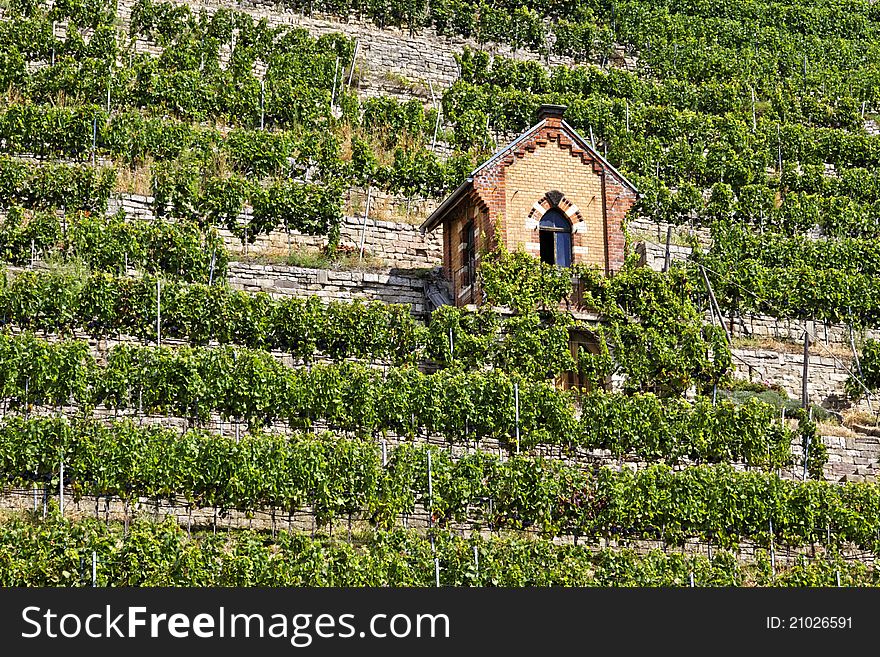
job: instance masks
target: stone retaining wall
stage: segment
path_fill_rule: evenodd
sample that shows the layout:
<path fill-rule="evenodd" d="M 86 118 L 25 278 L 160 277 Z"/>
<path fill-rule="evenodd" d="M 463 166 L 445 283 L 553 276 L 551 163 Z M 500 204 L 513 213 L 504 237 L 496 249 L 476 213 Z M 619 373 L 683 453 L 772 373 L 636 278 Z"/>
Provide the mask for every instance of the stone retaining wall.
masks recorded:
<path fill-rule="evenodd" d="M 790 353 L 761 349 L 733 349 L 733 361 L 737 377 L 756 382 L 779 385 L 793 398 L 800 399 L 802 390 L 803 353 Z M 849 359 L 810 355 L 807 380 L 809 398 L 811 402 L 827 408 L 836 409 L 848 406 L 849 402 L 845 393 L 845 384 L 850 375 L 849 371 L 850 363 Z"/>
<path fill-rule="evenodd" d="M 230 262 L 228 269 L 228 279 L 232 287 L 250 292 L 266 292 L 275 296 L 320 297 L 328 301 L 361 299 L 382 301 L 388 303 L 410 304 L 414 314 L 421 315 L 426 312 L 424 279 L 405 272 L 397 273 L 393 270 L 388 273 L 310 269 L 278 265 L 264 265 L 239 262 Z"/>
<path fill-rule="evenodd" d="M 417 226 L 407 223 L 378 220 L 372 217 L 365 220 L 361 215 L 344 217 L 340 229 L 340 246 L 349 249 L 358 249 L 363 235 L 365 254 L 380 259 L 390 267 L 403 268 L 432 268 L 442 264 L 442 231 L 423 234 Z M 321 249 L 326 245 L 327 237 L 306 235 L 294 231 L 288 232 L 280 230 L 258 236 L 255 242 L 244 247 L 240 239 L 227 230 L 221 228 L 220 233 L 230 254 L 264 255 L 282 257 L 287 255 L 291 248 Z M 113 214 L 121 209 L 129 219 L 155 220 L 153 209 L 153 197 L 121 193 L 108 201 L 108 213 Z M 247 222 L 249 211 L 241 215 L 242 222 Z"/>
<path fill-rule="evenodd" d="M 851 337 L 849 325 L 818 321 L 809 321 L 785 318 L 778 318 L 746 312 L 739 315 L 725 317 L 725 325 L 733 337 L 746 338 L 763 338 L 783 341 L 803 342 L 805 329 L 809 331 L 814 342 L 818 341 L 827 345 L 837 345 L 851 348 L 852 343 L 859 344 L 865 339 L 880 339 L 880 329 L 858 329 Z M 643 263 L 656 271 L 662 271 L 664 267 L 666 244 L 645 240 L 636 243 L 634 248 Z M 675 262 L 686 262 L 691 252 L 691 247 L 670 244 L 670 261 Z"/>
<path fill-rule="evenodd" d="M 338 518 L 324 526 L 316 523 L 314 513 L 307 505 L 292 512 L 281 509 L 263 509 L 248 513 L 232 510 L 217 510 L 212 507 L 191 509 L 183 502 L 172 503 L 163 499 L 158 500 L 142 497 L 128 505 L 116 498 L 86 496 L 77 500 L 73 498 L 73 490 L 68 488 L 65 492 L 65 516 L 71 518 L 91 517 L 109 522 L 130 522 L 138 518 L 156 521 L 169 517 L 188 530 L 198 531 L 249 529 L 276 532 L 290 531 L 311 534 L 318 532 L 339 538 L 351 540 L 351 532 L 365 529 L 370 525 L 357 514 L 350 518 Z M 681 545 L 671 545 L 660 540 L 640 539 L 611 540 L 603 538 L 588 539 L 562 535 L 552 539 L 555 544 L 576 544 L 588 549 L 628 549 L 640 554 L 656 551 L 711 558 L 721 548 L 696 538 L 685 539 Z M 58 504 L 58 490 L 28 489 L 5 490 L 0 496 L 0 508 L 20 512 L 41 512 L 49 503 Z M 484 538 L 496 535 L 539 537 L 536 529 L 497 532 L 485 517 L 475 514 L 463 522 L 450 522 L 447 529 L 461 535 L 479 535 Z M 775 545 L 776 567 L 799 563 L 803 557 L 822 558 L 826 547 L 819 543 L 800 547 Z M 749 564 L 759 558 L 769 559 L 769 549 L 749 540 L 742 540 L 733 551 L 738 563 Z M 429 526 L 428 515 L 423 506 L 417 505 L 412 513 L 401 515 L 394 524 L 398 527 L 424 532 Z M 841 553 L 844 558 L 860 561 L 868 566 L 874 565 L 877 556 L 872 553 L 850 545 L 842 548 Z M 100 561 L 97 565 L 100 574 Z"/>
<path fill-rule="evenodd" d="M 411 34 L 409 30 L 392 27 L 381 28 L 369 21 L 360 21 L 354 16 L 343 19 L 336 17 L 314 15 L 310 17 L 266 0 L 219 0 L 177 1 L 181 4 L 187 4 L 195 13 L 203 9 L 210 12 L 223 8 L 244 12 L 258 19 L 266 19 L 270 26 L 291 25 L 306 29 L 315 37 L 330 33 L 341 33 L 350 38 L 356 38 L 360 44 L 354 78 L 358 82 L 359 94 L 367 96 L 382 95 L 393 96 L 403 99 L 417 97 L 428 103 L 432 100 L 431 89 L 438 102 L 443 90 L 451 85 L 459 76 L 459 68 L 455 58 L 466 46 L 520 59 L 538 61 L 551 65 L 568 64 L 572 62 L 571 58 L 553 55 L 548 58 L 527 50 L 514 51 L 505 44 L 479 44 L 475 40 L 453 36 L 447 37 L 438 35 L 432 30 L 420 30 Z M 635 60 L 618 48 L 611 61 L 614 65 L 635 68 Z M 123 24 L 127 27 L 134 0 L 119 0 L 118 12 Z M 138 40 L 138 51 L 158 53 L 160 49 L 154 44 Z"/>

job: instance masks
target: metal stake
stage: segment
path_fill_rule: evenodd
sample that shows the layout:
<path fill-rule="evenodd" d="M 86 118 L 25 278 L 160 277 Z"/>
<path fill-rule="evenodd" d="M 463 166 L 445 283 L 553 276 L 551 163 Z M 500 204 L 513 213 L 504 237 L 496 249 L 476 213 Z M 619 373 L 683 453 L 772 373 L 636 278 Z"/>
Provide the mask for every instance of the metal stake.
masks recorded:
<path fill-rule="evenodd" d="M 156 282 L 157 298 L 157 318 L 156 322 L 157 338 L 157 347 L 161 345 L 161 279 L 157 278 Z"/>
<path fill-rule="evenodd" d="M 62 518 L 64 514 L 64 463 L 63 458 L 60 462 L 59 475 L 59 510 Z"/>
<path fill-rule="evenodd" d="M 516 434 L 516 451 L 518 455 L 520 452 L 520 428 L 519 405 L 519 393 L 518 382 L 514 382 L 515 408 Z"/>
<path fill-rule="evenodd" d="M 264 130 L 264 113 L 265 115 L 264 107 L 265 97 L 264 90 L 265 86 L 265 82 L 262 78 L 260 82 L 261 87 L 260 98 L 260 109 L 261 113 L 260 122 L 260 130 Z"/>
<path fill-rule="evenodd" d="M 210 265 L 209 278 L 209 286 L 212 285 L 216 258 L 216 249 L 212 249 L 212 253 Z"/>
<path fill-rule="evenodd" d="M 351 67 L 348 79 L 348 86 L 351 86 L 351 84 L 357 56 L 359 51 L 360 43 L 357 38 L 355 42 L 355 47 L 353 52 L 352 61 Z"/>
<path fill-rule="evenodd" d="M 331 112 L 335 106 L 336 91 L 338 71 L 339 69 L 340 58 L 337 55 L 335 63 L 334 75 L 333 84 L 331 95 Z"/>
<path fill-rule="evenodd" d="M 437 116 L 434 129 L 431 149 L 433 153 L 435 151 L 437 136 L 439 128 L 442 111 L 442 107 L 438 107 Z"/>
<path fill-rule="evenodd" d="M 371 196 L 372 188 L 371 184 L 368 188 L 368 192 L 361 233 L 360 242 L 360 251 L 359 260 L 362 261 L 364 255 L 365 239 L 366 227 L 371 204 Z"/>

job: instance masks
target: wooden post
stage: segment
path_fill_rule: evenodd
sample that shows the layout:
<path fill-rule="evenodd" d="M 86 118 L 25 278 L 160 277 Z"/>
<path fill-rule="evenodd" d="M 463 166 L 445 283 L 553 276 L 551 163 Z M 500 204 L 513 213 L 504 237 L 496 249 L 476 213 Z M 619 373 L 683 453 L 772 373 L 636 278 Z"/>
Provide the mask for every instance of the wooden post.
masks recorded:
<path fill-rule="evenodd" d="M 667 231 L 665 247 L 665 253 L 664 260 L 663 273 L 668 272 L 671 264 L 671 245 L 672 227 L 671 225 L 667 227 Z"/>

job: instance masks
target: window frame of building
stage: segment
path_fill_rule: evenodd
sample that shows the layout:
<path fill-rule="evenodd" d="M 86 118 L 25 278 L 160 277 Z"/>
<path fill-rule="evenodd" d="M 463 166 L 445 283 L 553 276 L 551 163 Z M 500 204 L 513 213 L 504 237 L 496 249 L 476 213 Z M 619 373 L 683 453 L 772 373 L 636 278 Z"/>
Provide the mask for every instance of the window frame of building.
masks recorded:
<path fill-rule="evenodd" d="M 463 278 L 462 287 L 468 287 L 474 284 L 476 273 L 476 227 L 474 221 L 470 221 L 465 224 L 463 231 L 464 257 Z"/>
<path fill-rule="evenodd" d="M 542 262 L 562 267 L 570 267 L 574 261 L 573 247 L 572 224 L 566 215 L 558 208 L 550 208 L 541 218 L 538 226 L 539 234 L 540 258 Z M 564 262 L 560 262 L 560 254 L 565 255 Z M 552 262 L 548 259 L 552 248 Z"/>

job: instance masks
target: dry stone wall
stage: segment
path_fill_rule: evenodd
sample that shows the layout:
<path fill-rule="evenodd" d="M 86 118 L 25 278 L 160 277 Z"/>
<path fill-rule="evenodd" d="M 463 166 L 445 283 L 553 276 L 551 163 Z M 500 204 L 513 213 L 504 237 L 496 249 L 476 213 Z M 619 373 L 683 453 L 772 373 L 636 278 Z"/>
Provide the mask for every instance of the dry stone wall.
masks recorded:
<path fill-rule="evenodd" d="M 420 315 L 426 313 L 424 287 L 424 278 L 407 273 L 383 273 L 356 271 L 341 271 L 303 268 L 280 265 L 266 265 L 238 262 L 231 262 L 228 269 L 228 279 L 232 287 L 250 292 L 265 292 L 275 296 L 287 296 L 304 297 L 317 296 L 328 301 L 363 299 L 411 305 L 413 314 Z"/>
<path fill-rule="evenodd" d="M 803 354 L 761 349 L 733 349 L 734 362 L 737 377 L 756 382 L 779 385 L 793 398 L 801 398 L 802 388 Z M 850 361 L 838 357 L 810 355 L 807 381 L 809 400 L 813 403 L 832 409 L 844 407 L 850 405 L 845 393 L 845 384 L 850 375 Z"/>
<path fill-rule="evenodd" d="M 466 47 L 487 50 L 504 56 L 527 60 L 542 61 L 550 65 L 571 63 L 571 58 L 552 55 L 548 58 L 526 50 L 513 51 L 509 46 L 501 44 L 479 44 L 473 39 L 440 36 L 431 30 L 421 30 L 412 34 L 408 30 L 392 27 L 380 28 L 371 22 L 358 20 L 353 16 L 346 19 L 315 15 L 310 17 L 276 3 L 262 0 L 211 0 L 186 2 L 177 0 L 197 12 L 201 10 L 212 12 L 222 8 L 245 12 L 257 19 L 266 19 L 270 26 L 292 25 L 306 29 L 314 36 L 332 33 L 342 33 L 359 42 L 358 57 L 354 78 L 359 81 L 359 92 L 365 96 L 381 95 L 398 97 L 404 100 L 414 96 L 430 103 L 433 95 L 438 102 L 443 89 L 450 86 L 459 76 L 459 68 L 454 56 Z M 128 25 L 134 0 L 119 0 L 118 11 L 124 25 Z M 617 65 L 635 67 L 634 59 L 624 56 L 621 50 L 611 61 Z M 159 52 L 155 45 L 138 41 L 139 51 Z"/>
<path fill-rule="evenodd" d="M 359 249 L 362 237 L 365 253 L 381 260 L 388 266 L 403 269 L 433 268 L 442 264 L 442 236 L 437 232 L 423 234 L 418 227 L 408 223 L 379 220 L 371 217 L 366 219 L 362 216 L 344 216 L 340 229 L 340 246 L 350 249 Z M 305 235 L 294 231 L 288 232 L 281 230 L 259 235 L 253 244 L 243 245 L 240 239 L 227 230 L 223 229 L 219 231 L 224 240 L 226 247 L 234 257 L 238 254 L 252 256 L 287 256 L 292 248 L 322 249 L 326 244 L 326 237 Z M 153 197 L 133 194 L 120 194 L 108 201 L 108 214 L 123 210 L 129 219 L 155 220 L 153 209 Z M 249 211 L 240 216 L 241 222 L 247 222 Z"/>
<path fill-rule="evenodd" d="M 826 345 L 836 345 L 850 348 L 853 343 L 857 345 L 865 339 L 880 339 L 880 330 L 868 328 L 857 329 L 852 334 L 849 325 L 818 321 L 806 321 L 797 319 L 779 318 L 751 313 L 744 313 L 725 318 L 725 324 L 732 337 L 768 339 L 783 341 L 803 342 L 805 329 L 810 332 L 811 340 L 820 342 Z M 643 264 L 657 271 L 662 271 L 665 263 L 666 244 L 645 240 L 635 244 L 635 250 Z M 670 243 L 670 262 L 686 262 L 691 252 L 690 247 Z"/>
<path fill-rule="evenodd" d="M 159 520 L 169 517 L 188 530 L 213 530 L 250 529 L 276 532 L 293 531 L 312 533 L 319 532 L 350 540 L 352 531 L 358 531 L 370 526 L 356 514 L 351 519 L 339 518 L 326 525 L 317 524 L 312 509 L 307 506 L 291 511 L 284 509 L 261 509 L 248 513 L 228 509 L 190 508 L 182 501 L 173 502 L 142 497 L 127 505 L 117 498 L 74 497 L 72 488 L 65 490 L 65 516 L 72 518 L 90 517 L 109 522 L 129 522 L 137 518 Z M 687 539 L 680 545 L 672 545 L 659 540 L 636 539 L 620 540 L 601 538 L 591 540 L 564 534 L 553 539 L 556 544 L 576 544 L 588 549 L 630 549 L 642 555 L 655 551 L 711 558 L 720 550 L 717 546 L 695 538 Z M 0 496 L 0 508 L 21 511 L 45 512 L 50 500 L 57 504 L 58 489 L 20 489 L 6 490 Z M 452 522 L 447 526 L 452 532 L 464 535 L 479 535 L 484 538 L 497 535 L 540 536 L 535 529 L 497 532 L 483 515 L 473 514 L 463 522 Z M 776 545 L 774 555 L 777 566 L 795 565 L 804 557 L 820 559 L 826 551 L 824 545 L 817 543 L 803 546 Z M 749 540 L 743 540 L 736 547 L 734 554 L 739 563 L 751 563 L 759 559 L 768 560 L 769 550 Z M 423 531 L 431 526 L 426 509 L 421 505 L 416 505 L 414 513 L 404 514 L 397 519 L 397 527 Z M 875 565 L 876 557 L 874 553 L 850 545 L 842 547 L 840 554 L 848 560 L 857 560 L 869 566 Z"/>

